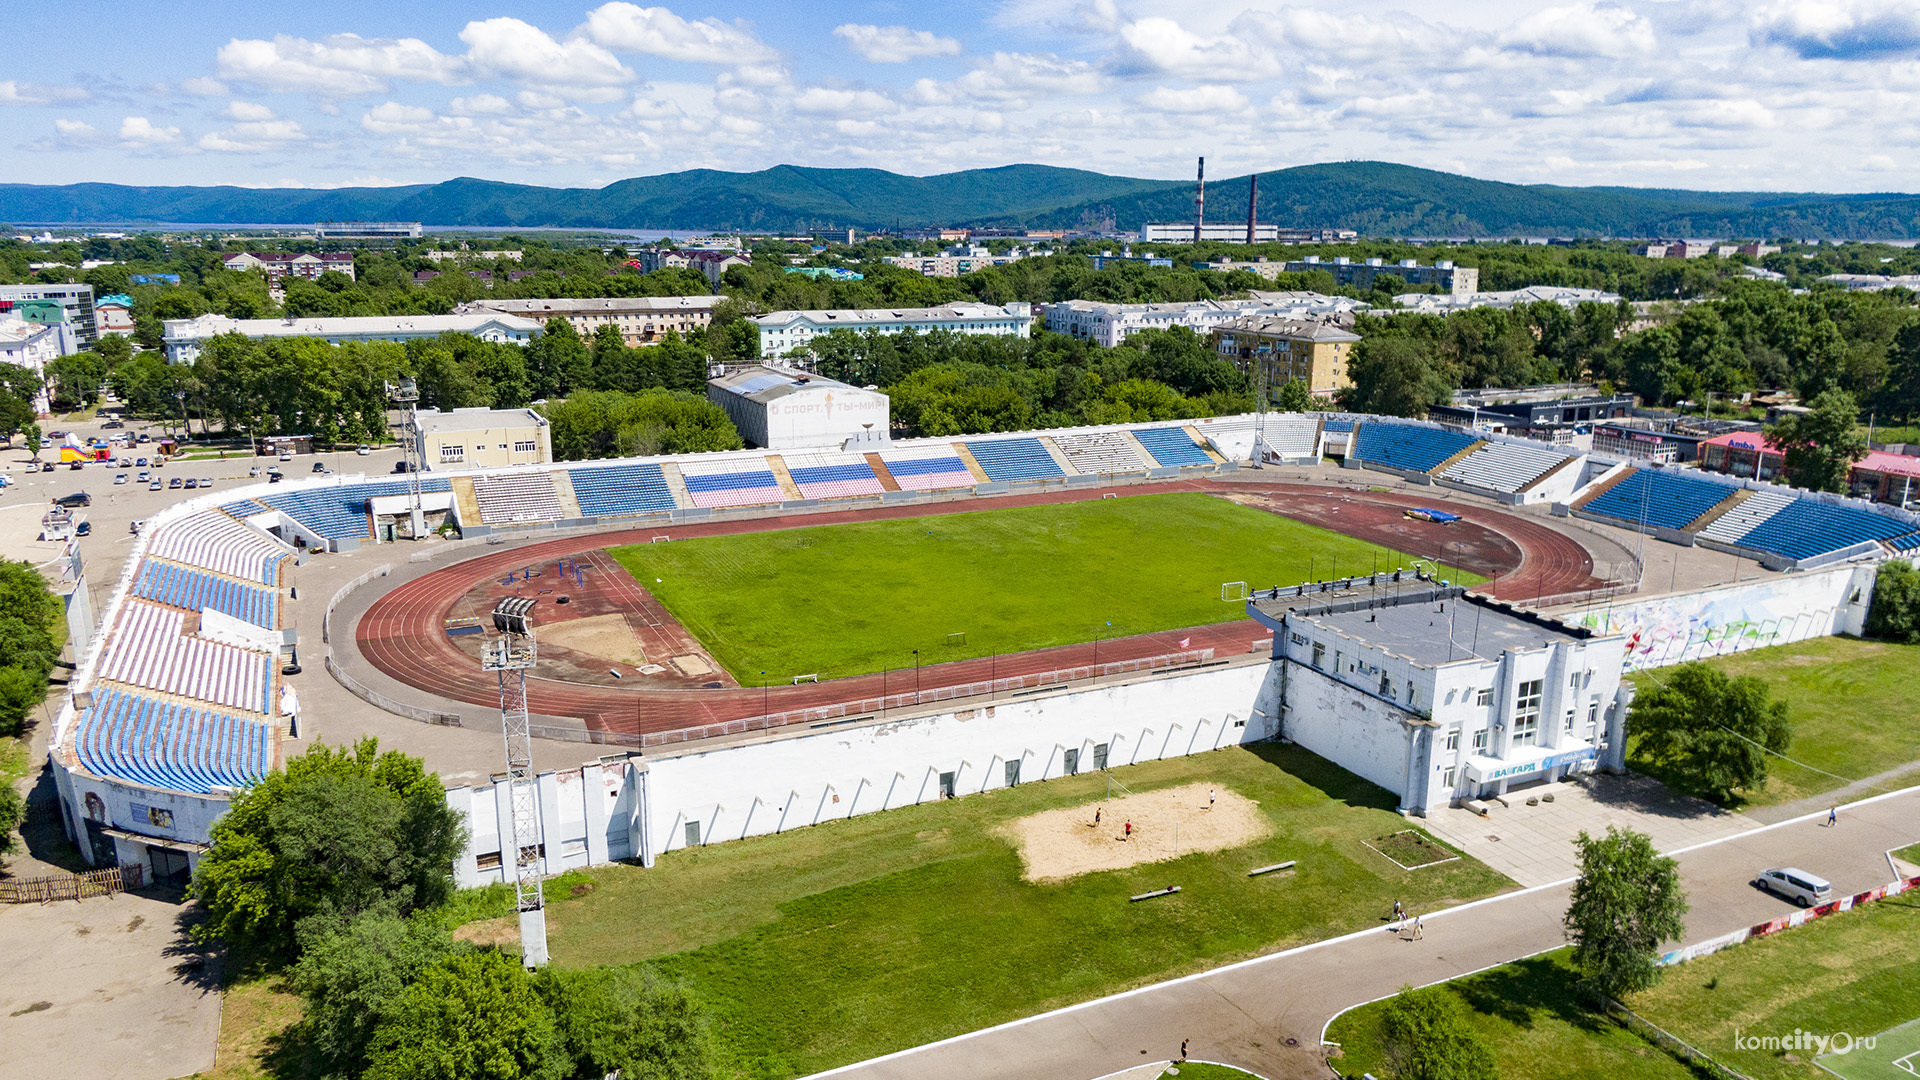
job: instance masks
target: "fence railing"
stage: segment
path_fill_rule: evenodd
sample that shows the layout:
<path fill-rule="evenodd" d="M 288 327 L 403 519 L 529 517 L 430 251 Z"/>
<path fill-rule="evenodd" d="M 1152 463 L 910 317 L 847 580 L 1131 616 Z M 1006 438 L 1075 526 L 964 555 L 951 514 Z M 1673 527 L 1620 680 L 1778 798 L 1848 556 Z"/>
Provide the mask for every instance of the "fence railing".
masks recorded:
<path fill-rule="evenodd" d="M 530 733 L 537 738 L 643 748 L 801 725 L 814 725 L 941 702 L 1035 691 L 1115 675 L 1170 670 L 1213 662 L 1215 650 L 1207 648 L 1160 655 L 924 689 L 741 718 L 667 732 L 636 734 L 532 724 Z"/>
<path fill-rule="evenodd" d="M 1745 1075 L 1726 1066 L 1705 1052 L 1645 1019 L 1617 1001 L 1607 997 L 1604 1005 L 1606 1014 L 1626 1028 L 1698 1071 L 1721 1080 L 1752 1080 Z"/>
<path fill-rule="evenodd" d="M 368 703 L 387 712 L 424 723 L 442 726 L 462 726 L 461 717 L 457 714 L 437 712 L 401 703 L 367 687 L 346 673 L 329 653 L 325 659 L 325 665 L 330 674 L 347 690 Z"/>
<path fill-rule="evenodd" d="M 76 900 L 138 889 L 145 885 L 145 867 L 140 864 L 124 864 L 75 875 L 20 879 L 0 879 L 0 903 L 43 903 L 62 900 Z"/>

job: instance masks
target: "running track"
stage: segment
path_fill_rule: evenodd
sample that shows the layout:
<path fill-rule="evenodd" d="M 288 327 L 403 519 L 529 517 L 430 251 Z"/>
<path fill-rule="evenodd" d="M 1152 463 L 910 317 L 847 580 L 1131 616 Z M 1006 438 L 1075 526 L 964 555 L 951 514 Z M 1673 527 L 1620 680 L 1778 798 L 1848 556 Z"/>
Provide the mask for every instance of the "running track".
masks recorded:
<path fill-rule="evenodd" d="M 443 568 L 401 585 L 375 602 L 358 622 L 354 638 L 363 655 L 384 674 L 442 698 L 477 705 L 498 705 L 498 689 L 444 634 L 446 614 L 477 582 L 529 564 L 665 535 L 680 539 L 868 520 L 924 516 L 1098 499 L 1105 491 L 1090 489 L 926 505 L 876 508 L 762 519 L 668 526 L 654 525 L 505 548 Z M 1445 560 L 1496 578 L 1490 591 L 1503 600 L 1574 591 L 1595 585 L 1588 552 L 1572 538 L 1525 518 L 1476 506 L 1451 505 L 1465 518 L 1464 527 L 1419 524 L 1418 535 L 1433 538 L 1426 551 L 1410 539 L 1403 509 L 1432 504 L 1433 498 L 1312 485 L 1236 483 L 1196 480 L 1129 488 L 1131 495 L 1187 491 L 1263 497 L 1292 516 L 1428 558 L 1439 558 L 1447 539 L 1465 537 Z M 910 689 L 913 672 L 900 671 L 773 689 L 647 690 L 592 686 L 529 678 L 528 708 L 538 715 L 579 718 L 596 731 L 653 734 L 777 712 L 882 696 Z M 1175 653 L 1186 638 L 1190 649 L 1213 648 L 1218 658 L 1242 654 L 1267 631 L 1249 618 L 1208 626 L 924 667 L 917 674 L 922 689 L 1078 667 L 1096 662 L 1109 662 Z M 649 598 L 623 575 L 612 575 L 632 590 L 636 608 Z"/>

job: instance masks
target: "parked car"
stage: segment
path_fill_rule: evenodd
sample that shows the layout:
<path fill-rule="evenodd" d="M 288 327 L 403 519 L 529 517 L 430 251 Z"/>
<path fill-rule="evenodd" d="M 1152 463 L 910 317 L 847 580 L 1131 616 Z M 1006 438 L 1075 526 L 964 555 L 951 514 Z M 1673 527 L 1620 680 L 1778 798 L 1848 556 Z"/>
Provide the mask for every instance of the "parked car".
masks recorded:
<path fill-rule="evenodd" d="M 183 479 L 177 476 L 170 478 L 168 485 L 169 489 L 180 489 L 183 484 Z"/>
<path fill-rule="evenodd" d="M 212 477 L 201 478 L 200 487 L 204 489 L 213 487 L 216 479 Z"/>
<path fill-rule="evenodd" d="M 289 451 L 282 451 L 278 456 L 278 460 L 282 462 L 288 462 L 292 460 L 294 455 Z"/>
<path fill-rule="evenodd" d="M 279 483 L 283 478 L 283 474 L 277 471 L 272 471 L 267 474 L 268 483 Z"/>
<path fill-rule="evenodd" d="M 1759 888 L 1793 902 L 1803 908 L 1826 903 L 1831 897 L 1832 887 L 1829 881 L 1796 867 L 1766 869 L 1760 873 L 1754 883 Z"/>
<path fill-rule="evenodd" d="M 164 485 L 160 479 L 154 477 L 148 484 L 148 490 L 153 491 L 163 490 Z"/>
<path fill-rule="evenodd" d="M 189 490 L 197 489 L 200 481 L 196 478 L 190 477 L 185 480 L 184 487 Z"/>
<path fill-rule="evenodd" d="M 75 535 L 81 537 L 90 536 L 92 529 L 90 521 L 86 520 L 82 520 L 75 525 Z"/>
<path fill-rule="evenodd" d="M 151 472 L 142 469 L 135 478 L 136 483 L 147 483 L 151 478 Z"/>
<path fill-rule="evenodd" d="M 361 456 L 368 456 L 371 452 L 371 447 L 365 444 L 360 444 L 355 451 L 356 455 Z"/>
<path fill-rule="evenodd" d="M 55 471 L 55 465 L 51 462 L 45 462 L 41 464 L 40 471 L 44 473 L 50 473 Z"/>
<path fill-rule="evenodd" d="M 53 430 L 46 433 L 44 438 L 48 440 L 58 439 L 64 437 L 66 432 L 59 430 Z"/>
<path fill-rule="evenodd" d="M 70 471 L 81 471 L 84 463 L 81 461 L 77 460 L 70 463 Z"/>
<path fill-rule="evenodd" d="M 126 426 L 124 422 L 117 419 L 113 419 L 102 424 L 103 430 L 110 429 L 122 429 Z"/>
<path fill-rule="evenodd" d="M 330 471 L 327 465 L 323 462 L 319 461 L 315 461 L 312 466 L 311 472 L 318 474 L 326 473 Z"/>
<path fill-rule="evenodd" d="M 150 462 L 148 457 L 138 457 L 136 462 L 137 466 L 143 468 L 148 466 Z"/>
<path fill-rule="evenodd" d="M 53 499 L 55 505 L 65 508 L 86 507 L 91 505 L 91 495 L 85 492 L 76 492 Z"/>
<path fill-rule="evenodd" d="M 147 433 L 144 432 L 137 434 L 136 441 L 143 444 L 151 441 L 150 437 Z"/>
<path fill-rule="evenodd" d="M 407 472 L 409 468 L 409 463 L 404 460 L 395 462 L 392 472 L 396 474 L 402 474 Z"/>
<path fill-rule="evenodd" d="M 125 472 L 117 473 L 113 482 L 116 485 L 124 485 L 128 483 L 130 479 L 129 474 Z"/>

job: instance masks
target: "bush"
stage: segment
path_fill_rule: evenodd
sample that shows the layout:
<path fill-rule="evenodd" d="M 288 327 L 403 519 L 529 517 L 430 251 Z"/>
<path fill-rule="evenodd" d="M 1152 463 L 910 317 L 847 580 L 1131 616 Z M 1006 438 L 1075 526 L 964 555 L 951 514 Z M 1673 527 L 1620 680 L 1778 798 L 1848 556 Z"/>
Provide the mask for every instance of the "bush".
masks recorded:
<path fill-rule="evenodd" d="M 569 1062 L 551 1012 L 517 958 L 492 950 L 474 950 L 453 954 L 422 970 L 417 978 L 395 1001 L 373 1035 L 365 1076 L 370 1080 L 414 1080 L 428 1077 L 449 1080 L 560 1080 L 569 1075 Z"/>
<path fill-rule="evenodd" d="M 0 782 L 0 855 L 11 851 L 15 843 L 14 833 L 24 819 L 25 806 L 21 797 L 9 783 Z"/>
<path fill-rule="evenodd" d="M 405 920 L 383 911 L 361 914 L 340 931 L 310 941 L 291 973 L 291 988 L 305 1000 L 303 1028 L 323 1076 L 347 1078 L 361 1076 L 367 1065 L 366 1056 L 375 1031 L 393 1012 L 397 1002 L 420 973 L 460 949 L 445 930 L 425 919 Z"/>
<path fill-rule="evenodd" d="M 628 1080 L 700 1080 L 714 1074 L 707 1016 L 684 987 L 660 980 L 651 971 L 614 968 L 542 972 L 536 982 L 552 1009 L 570 1064 L 570 1075 L 601 1077 L 617 1071 Z"/>
<path fill-rule="evenodd" d="M 1880 565 L 1866 622 L 1866 632 L 1868 636 L 1906 644 L 1920 644 L 1920 573 L 1909 563 L 1899 560 L 1890 560 Z"/>
<path fill-rule="evenodd" d="M 1637 753 L 1670 770 L 1679 784 L 1719 803 L 1731 802 L 1737 789 L 1755 789 L 1764 783 L 1768 772 L 1768 753 L 1781 754 L 1788 749 L 1792 734 L 1785 703 L 1772 700 L 1767 683 L 1754 676 L 1731 677 L 1702 663 L 1690 663 L 1674 669 L 1664 682 L 1638 695 L 1632 705 L 1630 726 L 1637 743 Z"/>
<path fill-rule="evenodd" d="M 1382 1014 L 1383 1051 L 1392 1080 L 1497 1080 L 1498 1069 L 1491 1049 L 1479 1034 L 1467 1024 L 1456 1001 L 1444 991 L 1434 988 L 1416 990 L 1406 986 L 1385 1007 Z"/>

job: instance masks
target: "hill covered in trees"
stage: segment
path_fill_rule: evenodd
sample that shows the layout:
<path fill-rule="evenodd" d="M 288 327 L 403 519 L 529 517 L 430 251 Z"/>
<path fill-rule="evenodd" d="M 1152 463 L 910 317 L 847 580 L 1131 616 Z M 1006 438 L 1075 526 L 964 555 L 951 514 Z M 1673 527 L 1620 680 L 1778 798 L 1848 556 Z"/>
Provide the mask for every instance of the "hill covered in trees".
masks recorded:
<path fill-rule="evenodd" d="M 300 225 L 331 219 L 411 219 L 438 226 L 480 228 L 531 227 L 786 231 L 850 226 L 864 230 L 949 225 L 1067 228 L 1105 219 L 1126 230 L 1148 221 L 1186 220 L 1192 213 L 1192 183 L 1132 178 L 1048 166 L 1019 165 L 918 177 L 871 169 L 819 169 L 784 165 L 752 173 L 695 170 L 623 180 L 599 189 L 541 187 L 462 178 L 431 185 L 320 190 L 222 187 L 138 187 L 106 184 L 0 185 L 0 220 L 23 224 L 117 222 Z M 1345 227 L 1373 236 L 1501 236 L 1506 235 L 1920 238 L 1920 195 L 1735 192 L 1508 184 L 1382 162 L 1340 162 L 1260 173 L 1261 219 L 1288 227 Z M 1250 178 L 1241 175 L 1209 184 L 1214 221 L 1244 220 Z"/>

